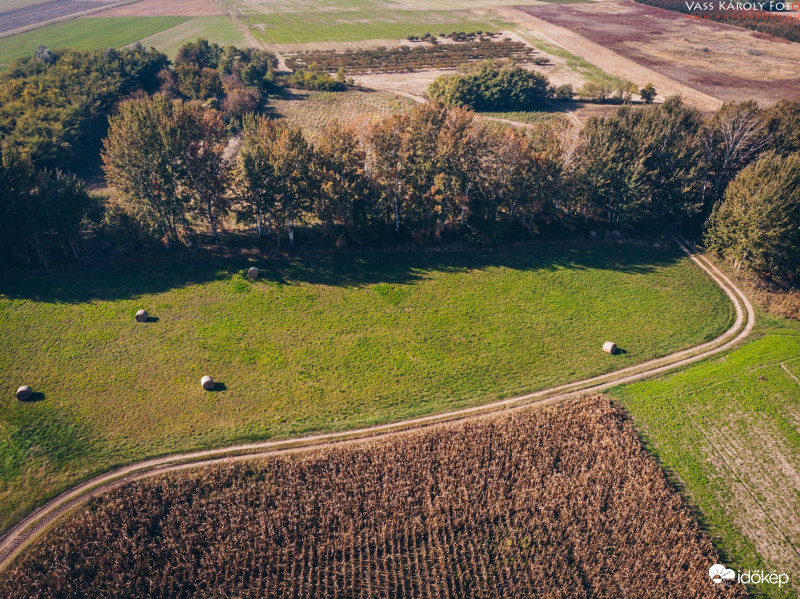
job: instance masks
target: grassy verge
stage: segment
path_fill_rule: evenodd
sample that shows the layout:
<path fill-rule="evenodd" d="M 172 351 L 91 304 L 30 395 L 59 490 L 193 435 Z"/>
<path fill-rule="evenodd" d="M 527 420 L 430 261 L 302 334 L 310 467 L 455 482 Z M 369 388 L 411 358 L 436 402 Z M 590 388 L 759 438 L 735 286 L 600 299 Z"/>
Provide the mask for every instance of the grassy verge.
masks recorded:
<path fill-rule="evenodd" d="M 480 112 L 479 115 L 487 117 L 504 119 L 519 122 L 525 124 L 547 123 L 552 121 L 566 118 L 564 113 L 555 111 L 510 111 L 506 112 Z"/>
<path fill-rule="evenodd" d="M 624 81 L 620 78 L 609 74 L 593 64 L 559 46 L 532 36 L 527 32 L 523 30 L 518 30 L 515 32 L 537 49 L 552 56 L 560 58 L 564 60 L 568 68 L 588 81 L 600 84 L 606 84 L 612 86 L 618 85 Z"/>
<path fill-rule="evenodd" d="M 0 432 L 0 527 L 5 527 L 47 497 L 97 471 L 148 456 L 245 441 L 357 427 L 474 405 L 622 368 L 714 337 L 732 322 L 732 308 L 720 290 L 677 251 L 636 245 L 599 243 L 582 248 L 537 245 L 499 251 L 423 252 L 261 261 L 262 277 L 253 283 L 242 276 L 248 261 L 206 259 L 37 277 L 5 278 L 0 288 L 0 378 L 3 390 Z M 20 403 L 13 398 L 14 389 L 24 382 L 43 394 L 39 401 Z M 220 392 L 202 392 L 199 379 L 209 373 L 222 384 Z M 615 340 L 626 353 L 609 357 L 598 349 L 607 338 Z M 158 321 L 135 324 L 133 313 L 142 306 Z"/>
<path fill-rule="evenodd" d="M 759 337 L 727 355 L 664 378 L 611 389 L 611 393 L 631 412 L 637 425 L 644 432 L 648 445 L 664 467 L 674 474 L 691 502 L 699 508 L 702 520 L 727 560 L 726 565 L 738 571 L 757 570 L 786 572 L 796 586 L 800 570 L 800 412 L 800 384 L 793 376 L 800 378 L 800 323 L 761 315 Z M 796 597 L 796 587 L 782 590 L 772 584 L 749 585 L 751 593 L 758 597 Z"/>
<path fill-rule="evenodd" d="M 17 57 L 33 54 L 38 45 L 43 44 L 52 49 L 63 48 L 72 48 L 82 50 L 93 50 L 124 46 L 179 24 L 189 19 L 182 17 L 108 17 L 100 18 L 73 19 L 9 37 L 0 39 L 0 63 L 7 64 Z"/>

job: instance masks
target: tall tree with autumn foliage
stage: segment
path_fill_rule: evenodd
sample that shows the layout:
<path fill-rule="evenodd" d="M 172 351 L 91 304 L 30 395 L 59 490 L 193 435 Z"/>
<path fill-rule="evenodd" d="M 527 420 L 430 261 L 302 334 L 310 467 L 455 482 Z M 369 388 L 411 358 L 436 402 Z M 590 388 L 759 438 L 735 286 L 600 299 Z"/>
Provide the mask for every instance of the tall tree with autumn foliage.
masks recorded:
<path fill-rule="evenodd" d="M 366 152 L 355 129 L 344 127 L 338 122 L 323 131 L 314 150 L 314 176 L 317 189 L 313 199 L 313 208 L 315 215 L 322 221 L 327 237 L 338 238 L 336 229 L 343 229 L 346 233 L 364 232 L 374 214 L 371 204 L 372 194 L 365 169 L 366 159 Z"/>
<path fill-rule="evenodd" d="M 212 231 L 216 236 L 218 217 L 224 211 L 223 196 L 225 177 L 223 156 L 226 135 L 219 115 L 196 104 L 170 100 L 160 95 L 151 98 L 135 99 L 122 104 L 117 115 L 110 118 L 109 134 L 104 143 L 103 161 L 107 179 L 114 188 L 118 197 L 138 220 L 148 226 L 167 246 L 184 238 L 190 229 L 189 213 L 194 211 L 207 218 Z"/>

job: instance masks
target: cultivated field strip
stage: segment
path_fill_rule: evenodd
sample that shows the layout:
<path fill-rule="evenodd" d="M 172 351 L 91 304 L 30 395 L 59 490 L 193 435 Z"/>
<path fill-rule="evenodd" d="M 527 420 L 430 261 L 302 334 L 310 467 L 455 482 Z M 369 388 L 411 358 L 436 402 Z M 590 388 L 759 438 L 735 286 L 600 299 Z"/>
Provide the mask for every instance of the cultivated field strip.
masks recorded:
<path fill-rule="evenodd" d="M 51 0 L 51 1 L 24 7 L 0 13 L 0 38 L 31 30 L 50 24 L 108 9 L 109 8 L 137 2 L 139 0 Z"/>
<path fill-rule="evenodd" d="M 745 296 L 731 280 L 686 240 L 675 236 L 674 240 L 688 256 L 719 285 L 735 306 L 736 320 L 727 331 L 712 341 L 612 373 L 602 375 L 528 394 L 473 407 L 371 427 L 335 433 L 313 435 L 280 441 L 269 441 L 168 456 L 147 460 L 111 471 L 79 485 L 55 498 L 29 515 L 0 539 L 0 569 L 6 568 L 25 546 L 64 515 L 91 498 L 133 481 L 154 476 L 171 471 L 322 448 L 344 442 L 352 443 L 385 436 L 397 431 L 478 417 L 529 404 L 561 401 L 581 392 L 601 391 L 613 385 L 636 381 L 676 369 L 728 350 L 746 338 L 752 330 L 755 319 L 753 307 Z"/>
<path fill-rule="evenodd" d="M 293 597 L 299 599 L 523 597 L 708 598 L 745 596 L 742 586 L 719 589 L 708 579 L 707 566 L 719 560 L 710 540 L 643 445 L 625 411 L 597 394 L 543 409 L 532 407 L 477 420 L 394 434 L 391 439 L 348 447 L 337 446 L 292 459 L 263 460 L 160 477 L 114 491 L 59 526 L 57 533 L 23 558 L 0 585 L 0 593 L 61 597 L 66 591 L 83 596 Z"/>

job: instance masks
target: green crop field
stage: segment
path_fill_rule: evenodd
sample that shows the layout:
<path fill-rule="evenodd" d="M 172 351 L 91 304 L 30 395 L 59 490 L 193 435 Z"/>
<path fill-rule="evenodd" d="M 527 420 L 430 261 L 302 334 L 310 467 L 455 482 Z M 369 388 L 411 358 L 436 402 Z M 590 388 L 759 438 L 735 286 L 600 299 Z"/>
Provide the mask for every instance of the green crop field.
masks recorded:
<path fill-rule="evenodd" d="M 104 49 L 110 47 L 121 47 L 142 39 L 186 21 L 187 17 L 109 17 L 105 18 L 83 18 L 73 19 L 5 38 L 0 39 L 0 64 L 7 64 L 17 57 L 33 54 L 37 46 L 42 44 L 52 49 L 69 48 L 84 50 Z"/>
<path fill-rule="evenodd" d="M 248 47 L 250 43 L 244 34 L 236 28 L 235 24 L 226 16 L 206 16 L 192 18 L 171 28 L 161 31 L 141 40 L 144 45 L 148 47 L 152 46 L 168 55 L 172 60 L 176 56 L 179 48 L 186 43 L 200 38 L 204 38 L 223 46 L 228 45 L 234 45 L 238 47 Z"/>
<path fill-rule="evenodd" d="M 416 9 L 390 2 L 369 2 L 365 0 L 349 0 L 332 4 L 324 0 L 307 0 L 302 2 L 247 0 L 235 0 L 223 3 L 231 10 L 237 13 L 256 38 L 269 44 L 290 45 L 320 42 L 355 42 L 373 39 L 400 39 L 413 35 L 448 33 L 452 31 L 498 30 L 501 25 L 465 9 L 436 10 Z"/>
<path fill-rule="evenodd" d="M 410 35 L 438 34 L 454 31 L 497 30 L 499 26 L 494 22 L 483 20 L 463 11 L 416 11 L 398 10 L 386 11 L 375 8 L 343 13 L 276 13 L 251 16 L 251 31 L 256 38 L 267 43 L 283 45 L 323 42 L 354 42 L 372 39 L 399 40 Z"/>
<path fill-rule="evenodd" d="M 252 282 L 243 277 L 248 261 L 190 260 L 39 277 L 5 278 L 0 285 L 0 376 L 3 390 L 0 432 L 0 527 L 4 528 L 45 498 L 68 485 L 111 466 L 147 456 L 245 441 L 368 425 L 472 405 L 622 368 L 714 337 L 732 323 L 732 308 L 722 292 L 678 251 L 635 245 L 599 243 L 580 249 L 541 244 L 501 251 L 370 253 L 352 257 L 261 261 L 262 277 Z M 23 382 L 44 395 L 41 401 L 19 403 L 12 393 Z M 208 373 L 224 386 L 221 392 L 203 392 L 198 381 Z M 604 340 L 614 339 L 626 353 L 610 357 L 599 350 Z M 158 322 L 135 323 L 132 314 L 144 307 Z"/>
<path fill-rule="evenodd" d="M 610 391 L 633 415 L 635 423 L 643 431 L 651 449 L 664 467 L 677 477 L 690 501 L 700 509 L 702 521 L 715 539 L 728 565 L 736 570 L 757 570 L 786 572 L 796 586 L 800 572 L 800 382 L 800 327 L 797 323 L 761 315 L 760 337 L 723 357 L 657 380 L 615 388 Z M 796 588 L 780 591 L 773 584 L 750 585 L 751 594 L 760 597 L 797 597 Z"/>

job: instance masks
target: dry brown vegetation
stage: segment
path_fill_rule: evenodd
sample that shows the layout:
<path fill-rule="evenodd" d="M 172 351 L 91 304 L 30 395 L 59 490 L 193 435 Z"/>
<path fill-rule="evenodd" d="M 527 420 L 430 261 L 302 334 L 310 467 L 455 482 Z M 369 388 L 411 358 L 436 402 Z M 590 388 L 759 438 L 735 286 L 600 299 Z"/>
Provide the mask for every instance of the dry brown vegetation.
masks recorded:
<path fill-rule="evenodd" d="M 341 92 L 307 91 L 286 89 L 282 95 L 270 101 L 271 115 L 281 119 L 291 126 L 301 128 L 310 140 L 316 140 L 323 129 L 337 122 L 344 123 L 352 123 L 362 117 L 370 119 L 384 117 L 409 110 L 414 105 L 413 101 L 390 93 L 353 90 Z"/>
<path fill-rule="evenodd" d="M 342 67 L 349 73 L 388 72 L 400 72 L 434 68 L 441 69 L 456 68 L 465 63 L 490 59 L 503 59 L 512 58 L 517 62 L 531 62 L 536 60 L 547 63 L 547 59 L 541 56 L 534 57 L 535 51 L 524 43 L 510 40 L 493 41 L 485 39 L 446 44 L 404 45 L 399 47 L 338 52 L 334 50 L 286 54 L 286 66 L 292 69 L 302 68 L 315 63 L 325 70 L 334 71 Z"/>
<path fill-rule="evenodd" d="M 314 454 L 168 475 L 118 490 L 70 518 L 1 579 L 2 596 L 54 597 L 58 596 L 415 597 L 742 597 L 743 586 L 714 587 L 706 571 L 717 559 L 711 543 L 643 446 L 624 412 L 599 395 L 544 409 L 532 409 L 400 435 L 365 445 L 335 447 Z"/>

